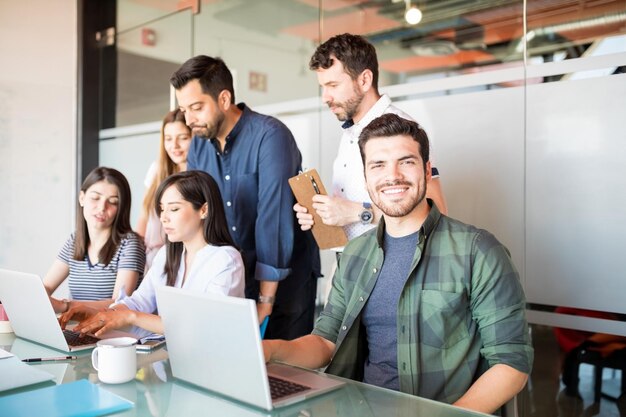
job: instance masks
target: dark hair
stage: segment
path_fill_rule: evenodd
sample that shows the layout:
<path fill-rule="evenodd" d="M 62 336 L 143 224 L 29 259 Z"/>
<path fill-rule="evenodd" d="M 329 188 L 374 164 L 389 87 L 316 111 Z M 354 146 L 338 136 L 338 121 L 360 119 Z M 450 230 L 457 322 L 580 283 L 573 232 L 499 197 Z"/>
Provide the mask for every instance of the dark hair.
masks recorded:
<path fill-rule="evenodd" d="M 93 185 L 101 181 L 105 181 L 117 187 L 118 193 L 118 209 L 112 224 L 110 236 L 98 254 L 98 261 L 106 265 L 109 264 L 123 238 L 130 233 L 134 233 L 131 228 L 130 221 L 131 197 L 130 187 L 128 181 L 122 173 L 114 169 L 105 167 L 97 167 L 88 174 L 81 186 L 80 191 L 85 192 Z M 73 259 L 81 261 L 85 259 L 90 241 L 87 225 L 80 202 L 77 202 L 75 239 Z"/>
<path fill-rule="evenodd" d="M 403 118 L 395 114 L 387 113 L 371 121 L 361 132 L 358 143 L 363 163 L 365 168 L 365 146 L 368 141 L 373 138 L 403 135 L 409 136 L 415 140 L 420 145 L 420 155 L 425 166 L 429 159 L 429 139 L 424 129 L 420 127 L 418 123 Z"/>
<path fill-rule="evenodd" d="M 325 69 L 330 68 L 333 64 L 333 56 L 342 63 L 345 71 L 354 81 L 366 69 L 371 70 L 373 75 L 372 86 L 378 91 L 378 63 L 376 51 L 373 45 L 361 36 L 345 33 L 332 37 L 318 47 L 311 58 L 309 64 L 310 70 Z"/>
<path fill-rule="evenodd" d="M 198 55 L 186 61 L 170 78 L 170 83 L 175 89 L 179 90 L 192 80 L 198 80 L 201 86 L 203 93 L 210 95 L 213 99 L 217 101 L 219 94 L 224 90 L 229 91 L 231 96 L 231 103 L 235 103 L 235 98 L 232 75 L 225 63 L 219 58 L 215 58 L 203 55 Z"/>
<path fill-rule="evenodd" d="M 207 204 L 207 215 L 203 222 L 203 234 L 205 242 L 214 246 L 236 246 L 228 230 L 221 194 L 217 184 L 210 175 L 202 171 L 185 171 L 167 177 L 161 184 L 156 192 L 155 203 L 157 215 L 161 215 L 162 209 L 160 203 L 164 192 L 171 186 L 175 186 L 185 201 L 190 202 L 195 210 L 200 210 L 203 205 Z M 167 276 L 167 286 L 173 286 L 176 280 L 182 256 L 183 248 L 183 242 L 171 242 L 166 238 L 166 260 L 164 272 Z"/>

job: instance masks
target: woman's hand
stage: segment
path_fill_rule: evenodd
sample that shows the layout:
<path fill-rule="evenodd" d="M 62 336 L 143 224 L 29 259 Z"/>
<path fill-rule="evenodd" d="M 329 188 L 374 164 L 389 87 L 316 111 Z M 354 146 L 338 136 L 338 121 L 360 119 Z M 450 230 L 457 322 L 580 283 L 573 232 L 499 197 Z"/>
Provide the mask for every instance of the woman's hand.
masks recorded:
<path fill-rule="evenodd" d="M 102 311 L 80 322 L 73 330 L 82 333 L 91 333 L 98 337 L 110 330 L 121 328 L 133 324 L 133 319 L 134 311 L 126 309 L 122 310 L 112 310 Z"/>
<path fill-rule="evenodd" d="M 69 304 L 70 303 L 66 300 L 59 300 L 55 298 L 51 297 L 49 297 L 49 299 L 53 308 L 55 313 L 58 314 L 64 313 L 68 310 Z"/>
<path fill-rule="evenodd" d="M 72 320 L 82 321 L 91 317 L 97 314 L 102 309 L 95 308 L 79 302 L 69 302 L 69 308 L 61 316 L 59 320 L 61 326 L 64 330 L 69 321 Z"/>

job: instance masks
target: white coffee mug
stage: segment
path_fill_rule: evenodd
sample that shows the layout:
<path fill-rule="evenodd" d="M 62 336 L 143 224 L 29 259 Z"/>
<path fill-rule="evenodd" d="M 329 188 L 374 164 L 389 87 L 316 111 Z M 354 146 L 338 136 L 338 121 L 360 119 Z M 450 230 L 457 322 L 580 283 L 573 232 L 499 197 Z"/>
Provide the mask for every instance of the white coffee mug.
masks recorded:
<path fill-rule="evenodd" d="M 118 383 L 124 383 L 134 379 L 137 371 L 136 348 L 137 340 L 130 337 L 120 337 L 116 338 L 104 339 L 98 342 L 92 353 L 92 365 L 98 372 L 98 377 L 101 382 L 113 384 Z"/>

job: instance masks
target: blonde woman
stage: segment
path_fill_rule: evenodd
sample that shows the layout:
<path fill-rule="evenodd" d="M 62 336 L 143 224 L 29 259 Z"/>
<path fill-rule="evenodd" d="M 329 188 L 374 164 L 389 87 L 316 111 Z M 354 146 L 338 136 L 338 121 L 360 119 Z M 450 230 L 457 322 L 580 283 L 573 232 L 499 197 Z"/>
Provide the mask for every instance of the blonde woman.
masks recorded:
<path fill-rule="evenodd" d="M 160 221 L 156 215 L 154 203 L 156 191 L 165 178 L 176 173 L 186 171 L 187 163 L 187 155 L 192 137 L 190 130 L 185 123 L 184 114 L 178 109 L 168 113 L 164 118 L 162 124 L 158 160 L 151 164 L 144 183 L 147 189 L 145 194 L 141 213 L 138 220 L 136 231 L 143 237 L 146 250 L 146 272 L 150 267 L 155 255 L 165 242 L 165 238 Z"/>

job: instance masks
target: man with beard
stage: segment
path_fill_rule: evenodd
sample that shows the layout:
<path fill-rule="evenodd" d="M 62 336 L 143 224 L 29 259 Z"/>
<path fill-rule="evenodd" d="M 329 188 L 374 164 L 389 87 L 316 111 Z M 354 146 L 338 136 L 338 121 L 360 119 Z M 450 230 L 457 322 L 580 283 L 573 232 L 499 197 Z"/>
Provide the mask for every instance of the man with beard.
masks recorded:
<path fill-rule="evenodd" d="M 322 99 L 339 120 L 344 122 L 342 126 L 343 132 L 337 156 L 333 165 L 332 196 L 317 195 L 313 197 L 313 207 L 326 225 L 343 226 L 349 240 L 374 227 L 380 215 L 370 204 L 362 174 L 362 165 L 357 146 L 359 134 L 374 118 L 387 113 L 397 114 L 406 119 L 412 120 L 410 116 L 391 104 L 390 98 L 386 95 L 380 95 L 378 91 L 378 63 L 375 47 L 362 37 L 346 33 L 331 38 L 319 46 L 310 60 L 310 68 L 317 72 L 318 81 L 322 89 Z M 434 200 L 442 213 L 447 214 L 447 209 L 441 188 L 438 171 L 431 158 L 432 178 L 428 187 L 428 197 Z M 296 204 L 293 209 L 297 212 L 298 220 L 303 230 L 309 230 L 314 223 L 312 214 L 303 206 Z"/>
<path fill-rule="evenodd" d="M 194 136 L 188 153 L 187 166 L 189 170 L 199 169 L 208 172 L 218 183 L 223 201 L 230 233 L 242 252 L 246 270 L 246 297 L 257 300 L 257 309 L 260 322 L 271 314 L 265 337 L 290 339 L 309 333 L 313 326 L 317 277 L 319 273 L 319 252 L 311 234 L 303 232 L 298 226 L 292 208 L 294 200 L 287 180 L 301 171 L 301 156 L 290 130 L 277 119 L 254 112 L 243 103 L 235 104 L 232 74 L 221 59 L 200 55 L 188 60 L 169 79 L 175 89 L 179 106 Z"/>
<path fill-rule="evenodd" d="M 416 123 L 392 114 L 386 114 L 371 122 L 360 135 L 359 146 L 363 161 L 367 189 L 372 201 L 383 214 L 378 227 L 349 242 L 339 260 L 328 302 L 310 335 L 291 341 L 264 341 L 265 360 L 275 360 L 311 368 L 327 367 L 325 372 L 487 413 L 493 413 L 522 389 L 531 369 L 533 354 L 525 318 L 525 300 L 518 274 L 505 247 L 491 234 L 443 215 L 432 200 L 426 198 L 431 172 L 427 134 Z"/>

